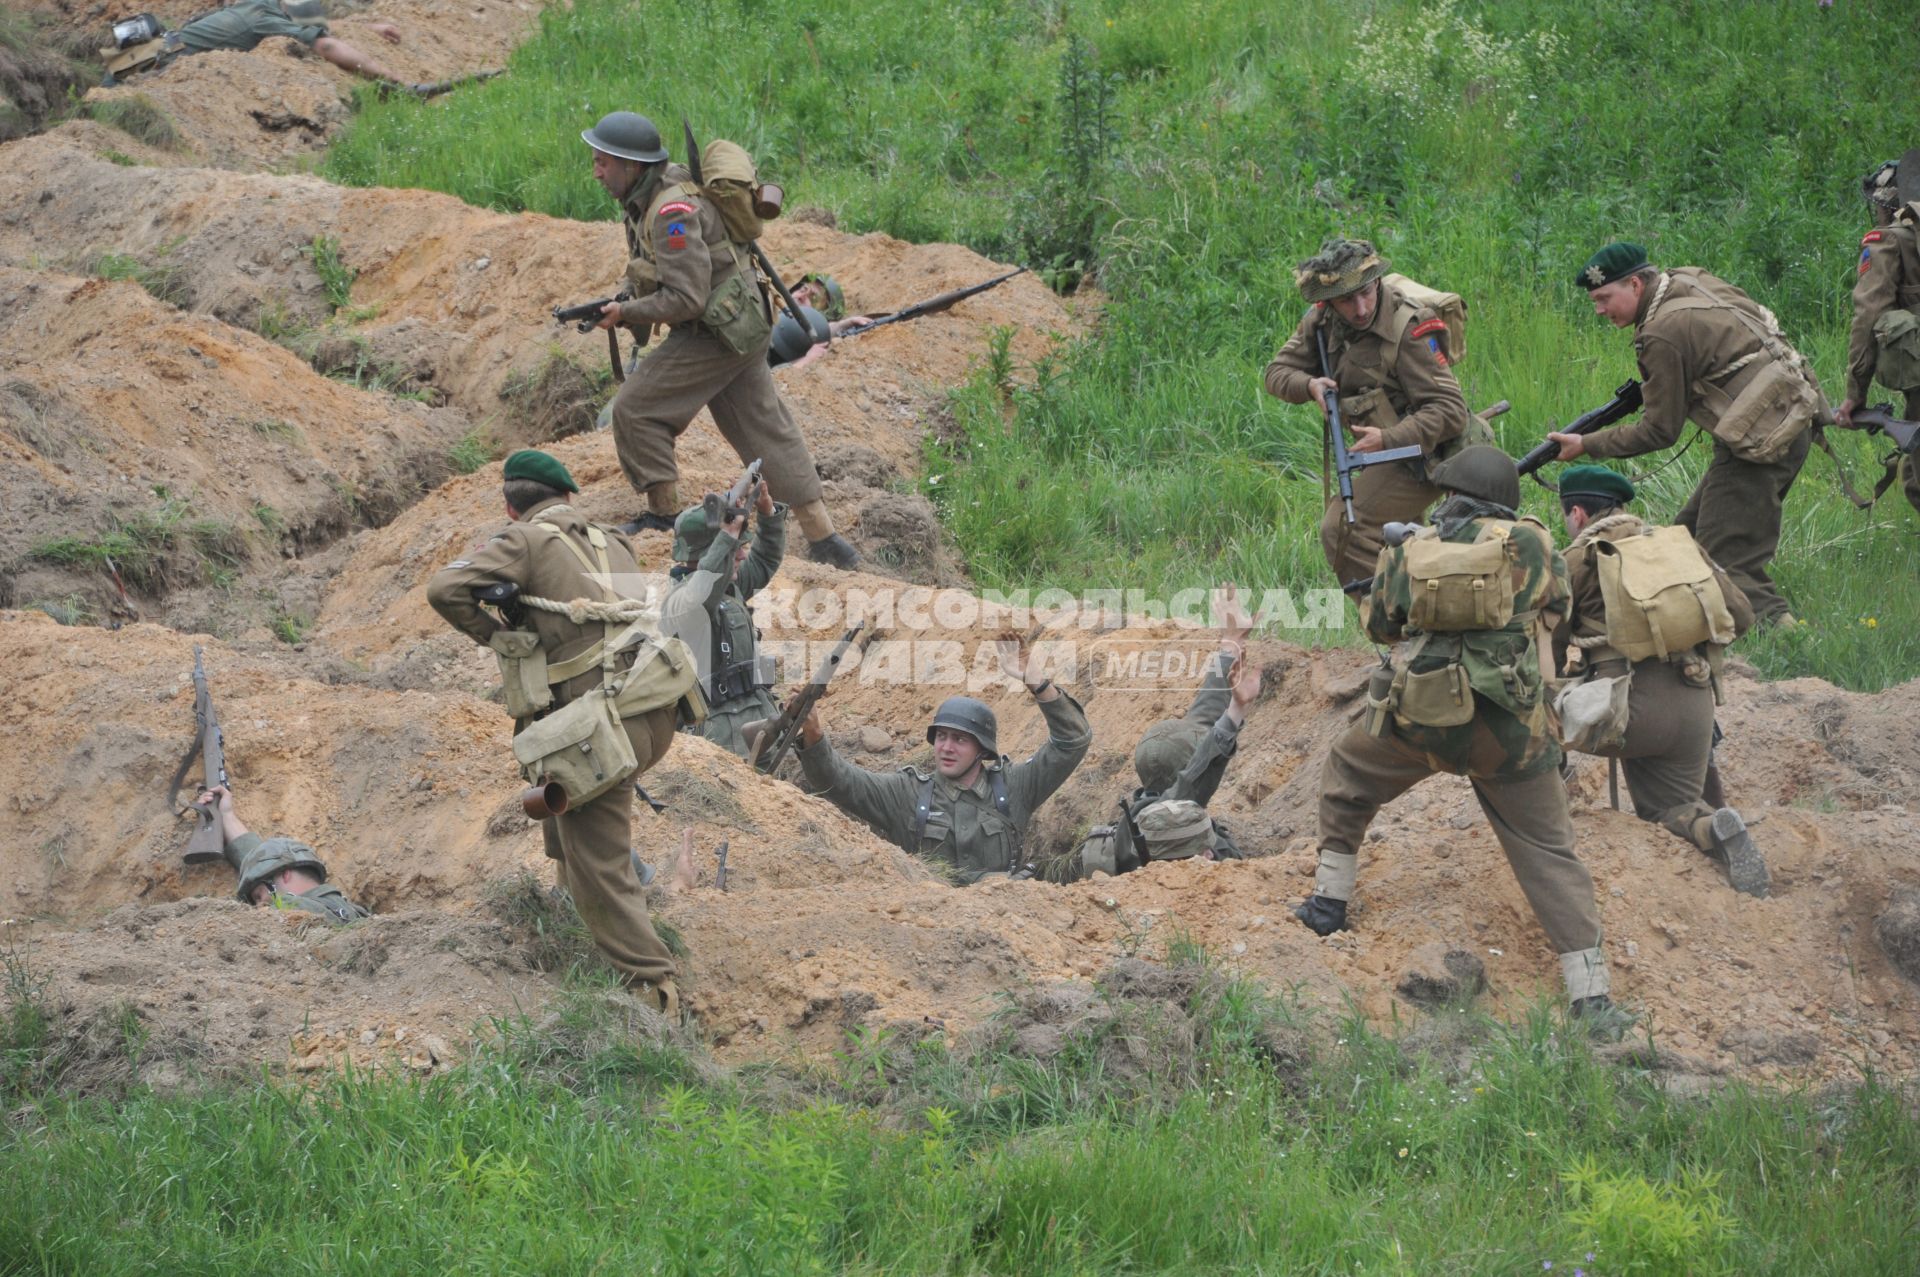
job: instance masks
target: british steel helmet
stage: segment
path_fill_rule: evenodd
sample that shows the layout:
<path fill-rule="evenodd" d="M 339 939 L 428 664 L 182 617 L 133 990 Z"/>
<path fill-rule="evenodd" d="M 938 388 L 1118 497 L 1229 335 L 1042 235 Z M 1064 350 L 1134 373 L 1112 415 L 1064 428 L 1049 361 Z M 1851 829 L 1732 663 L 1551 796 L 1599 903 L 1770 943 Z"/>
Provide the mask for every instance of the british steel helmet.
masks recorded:
<path fill-rule="evenodd" d="M 633 112 L 619 111 L 603 116 L 593 127 L 582 132 L 581 137 L 593 149 L 619 158 L 648 163 L 667 160 L 668 156 L 659 130 L 648 118 Z"/>

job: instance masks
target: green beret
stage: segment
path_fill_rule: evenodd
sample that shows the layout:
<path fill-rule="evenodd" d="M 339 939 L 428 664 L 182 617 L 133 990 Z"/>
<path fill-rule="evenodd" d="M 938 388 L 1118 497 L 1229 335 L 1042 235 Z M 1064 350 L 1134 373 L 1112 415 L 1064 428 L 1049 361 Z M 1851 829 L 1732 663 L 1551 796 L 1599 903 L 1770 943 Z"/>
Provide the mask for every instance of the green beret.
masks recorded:
<path fill-rule="evenodd" d="M 1575 281 L 1578 287 L 1590 291 L 1616 281 L 1648 266 L 1646 251 L 1642 246 L 1629 242 L 1615 242 L 1606 245 L 1596 252 L 1581 269 Z"/>
<path fill-rule="evenodd" d="M 1562 499 L 1578 496 L 1600 497 L 1616 505 L 1624 505 L 1633 500 L 1636 494 L 1634 486 L 1628 478 L 1611 469 L 1597 465 L 1577 465 L 1565 469 L 1560 476 L 1559 491 Z"/>
<path fill-rule="evenodd" d="M 530 480 L 560 491 L 578 493 L 580 488 L 563 464 L 551 455 L 538 450 L 524 449 L 515 452 L 508 457 L 503 466 L 503 480 Z"/>
<path fill-rule="evenodd" d="M 1308 302 L 1323 302 L 1355 293 L 1385 273 L 1389 264 L 1369 241 L 1335 237 L 1324 241 L 1319 252 L 1302 263 L 1296 270 L 1295 283 Z"/>

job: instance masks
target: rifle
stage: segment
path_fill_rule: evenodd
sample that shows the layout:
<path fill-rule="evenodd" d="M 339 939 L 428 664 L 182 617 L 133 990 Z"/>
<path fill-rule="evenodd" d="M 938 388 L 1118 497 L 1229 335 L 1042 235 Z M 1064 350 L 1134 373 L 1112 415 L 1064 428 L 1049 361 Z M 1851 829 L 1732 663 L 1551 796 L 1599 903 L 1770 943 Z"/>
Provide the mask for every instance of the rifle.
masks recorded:
<path fill-rule="evenodd" d="M 795 691 L 777 717 L 769 722 L 756 743 L 751 761 L 759 771 L 770 774 L 775 771 L 798 740 L 801 726 L 831 681 L 849 648 L 855 648 L 863 654 L 878 633 L 870 630 L 862 638 L 867 622 L 862 620 L 846 631 L 808 681 Z"/>
<path fill-rule="evenodd" d="M 489 69 L 434 81 L 418 83 L 402 87 L 410 94 L 422 100 L 426 100 L 471 83 L 485 82 L 504 73 L 504 69 Z"/>
<path fill-rule="evenodd" d="M 553 318 L 559 323 L 574 323 L 578 332 L 584 334 L 592 331 L 604 317 L 604 309 L 607 305 L 628 300 L 630 295 L 623 289 L 613 296 L 571 306 L 557 306 L 552 309 Z M 621 364 L 619 349 L 618 324 L 607 329 L 610 365 L 615 383 L 624 383 L 625 372 Z"/>
<path fill-rule="evenodd" d="M 1891 402 L 1874 406 L 1855 409 L 1852 414 L 1853 424 L 1871 434 L 1883 434 L 1894 444 L 1897 451 L 1912 456 L 1920 453 L 1920 422 L 1909 422 L 1893 416 Z"/>
<path fill-rule="evenodd" d="M 1584 435 L 1610 425 L 1639 410 L 1643 402 L 1642 386 L 1638 380 L 1630 379 L 1616 389 L 1612 398 L 1600 406 L 1581 415 L 1557 433 Z M 1558 458 L 1561 444 L 1547 439 L 1525 454 L 1517 463 L 1517 473 L 1523 477 L 1533 473 Z M 1545 487 L 1544 480 L 1535 479 Z"/>
<path fill-rule="evenodd" d="M 923 301 L 918 302 L 865 324 L 853 327 L 840 334 L 841 339 L 857 336 L 882 326 L 911 320 L 946 310 L 961 301 L 996 287 L 1007 280 L 1026 272 L 1028 268 L 1021 267 L 978 284 L 954 289 Z"/>
<path fill-rule="evenodd" d="M 1327 430 L 1341 499 L 1344 506 L 1344 523 L 1355 524 L 1352 473 L 1368 466 L 1418 458 L 1423 454 L 1420 445 L 1410 445 L 1368 453 L 1351 453 L 1347 447 L 1337 388 L 1329 388 L 1323 394 Z M 1334 378 L 1323 321 L 1314 327 L 1323 377 Z"/>
<path fill-rule="evenodd" d="M 220 825 L 217 802 L 206 804 L 188 804 L 180 802 L 182 784 L 197 754 L 203 764 L 202 789 L 228 785 L 223 733 L 212 700 L 203 661 L 203 649 L 196 644 L 194 670 L 196 735 L 173 777 L 169 802 L 179 815 L 191 810 L 198 814 L 199 822 L 182 856 L 186 864 L 197 865 L 225 858 L 224 841 Z"/>
<path fill-rule="evenodd" d="M 746 517 L 757 494 L 757 488 L 761 480 L 762 461 L 756 458 L 746 468 L 725 495 L 710 492 L 703 498 L 702 507 L 708 528 L 716 532 L 730 519 Z"/>

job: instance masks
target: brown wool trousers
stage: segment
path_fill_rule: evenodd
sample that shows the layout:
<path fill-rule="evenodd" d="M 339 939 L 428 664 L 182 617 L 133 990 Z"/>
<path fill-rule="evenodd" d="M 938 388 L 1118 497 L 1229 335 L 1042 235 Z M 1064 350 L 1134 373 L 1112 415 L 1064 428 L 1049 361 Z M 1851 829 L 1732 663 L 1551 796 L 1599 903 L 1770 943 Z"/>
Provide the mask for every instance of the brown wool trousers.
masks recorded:
<path fill-rule="evenodd" d="M 595 941 L 629 986 L 672 978 L 676 972 L 672 957 L 650 924 L 642 888 L 632 866 L 630 817 L 634 796 L 631 777 L 594 800 L 541 823 L 547 856 L 558 861 L 558 881 L 568 890 L 581 917 Z M 663 756 L 672 742 L 678 709 L 673 704 L 624 722 L 639 763 L 635 778 Z"/>
<path fill-rule="evenodd" d="M 663 343 L 639 363 L 612 402 L 612 425 L 618 461 L 635 492 L 678 480 L 675 442 L 703 407 L 710 409 L 718 430 L 744 464 L 760 458 L 773 497 L 797 508 L 819 500 L 823 491 L 808 446 L 777 390 L 763 349 L 744 355 L 734 353 L 721 340 L 697 325 L 677 325 Z"/>
<path fill-rule="evenodd" d="M 1811 430 L 1800 434 L 1782 459 L 1766 465 L 1737 459 L 1724 443 L 1714 440 L 1713 459 L 1675 521 L 1688 529 L 1699 545 L 1746 595 L 1758 620 L 1763 623 L 1778 620 L 1790 607 L 1771 580 L 1767 568 L 1776 553 L 1781 533 L 1784 501 L 1811 449 Z"/>
<path fill-rule="evenodd" d="M 1364 468 L 1353 475 L 1355 523 L 1349 527 L 1344 520 L 1344 506 L 1336 489 L 1324 512 L 1320 530 L 1323 553 L 1341 585 L 1373 578 L 1383 542 L 1383 527 L 1388 522 L 1421 520 L 1428 508 L 1445 494 L 1437 487 L 1415 479 L 1405 462 L 1390 462 Z"/>

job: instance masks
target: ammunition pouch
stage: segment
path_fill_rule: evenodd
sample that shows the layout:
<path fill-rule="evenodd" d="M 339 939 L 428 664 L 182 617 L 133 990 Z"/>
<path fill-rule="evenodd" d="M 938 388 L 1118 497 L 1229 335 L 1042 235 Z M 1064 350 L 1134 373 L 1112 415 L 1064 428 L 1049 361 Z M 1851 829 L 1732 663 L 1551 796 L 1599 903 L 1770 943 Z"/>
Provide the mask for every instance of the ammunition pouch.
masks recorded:
<path fill-rule="evenodd" d="M 592 801 L 624 781 L 638 766 L 637 757 L 609 688 L 603 687 L 591 691 L 522 729 L 513 739 L 512 749 L 528 784 L 557 782 L 565 789 L 571 809 Z"/>
<path fill-rule="evenodd" d="M 495 654 L 502 680 L 503 702 L 509 716 L 517 720 L 527 719 L 547 709 L 553 701 L 546 656 L 537 633 L 530 631 L 501 630 L 492 635 L 488 645 Z"/>
<path fill-rule="evenodd" d="M 1455 727 L 1471 722 L 1475 714 L 1472 683 L 1465 667 L 1456 661 L 1418 674 L 1405 669 L 1395 678 L 1392 691 L 1392 706 L 1396 719 L 1411 725 L 1426 727 Z"/>
<path fill-rule="evenodd" d="M 184 51 L 184 44 L 178 32 L 166 32 L 154 38 L 125 48 L 108 48 L 100 50 L 100 55 L 105 64 L 108 82 L 146 71 L 173 59 Z"/>
<path fill-rule="evenodd" d="M 1770 358 L 1763 362 L 1739 392 L 1731 396 L 1710 382 L 1697 383 L 1708 413 L 1718 412 L 1710 432 L 1739 459 L 1764 465 L 1780 460 L 1822 407 L 1818 393 L 1806 378 L 1780 360 Z"/>
<path fill-rule="evenodd" d="M 1097 871 L 1111 876 L 1118 873 L 1116 848 L 1119 838 L 1117 827 L 1111 824 L 1092 827 L 1081 845 L 1078 858 L 1078 877 L 1089 877 Z"/>
<path fill-rule="evenodd" d="M 1877 351 L 1873 377 L 1883 385 L 1895 390 L 1909 392 L 1920 389 L 1920 315 L 1911 309 L 1888 309 L 1876 320 L 1873 330 Z"/>
<path fill-rule="evenodd" d="M 1488 523 L 1491 534 L 1471 543 L 1444 542 L 1429 528 L 1405 542 L 1404 559 L 1411 595 L 1407 627 L 1431 633 L 1494 630 L 1505 627 L 1514 617 L 1513 551 L 1506 524 Z"/>
<path fill-rule="evenodd" d="M 751 695 L 754 691 L 773 685 L 759 677 L 760 662 L 756 660 L 730 663 L 716 671 L 712 678 L 708 696 L 711 703 L 717 705 Z"/>
<path fill-rule="evenodd" d="M 630 258 L 624 273 L 625 289 L 630 298 L 635 299 L 651 296 L 658 291 L 658 271 L 655 263 L 644 256 Z"/>
<path fill-rule="evenodd" d="M 1383 664 L 1373 670 L 1366 689 L 1362 722 L 1364 730 L 1371 736 L 1378 738 L 1387 736 L 1394 703 L 1395 670 L 1390 666 Z"/>
<path fill-rule="evenodd" d="M 744 255 L 737 245 L 732 247 L 739 269 L 713 291 L 699 322 L 712 332 L 735 354 L 748 354 L 765 349 L 771 337 L 772 324 L 750 263 L 743 260 Z"/>

